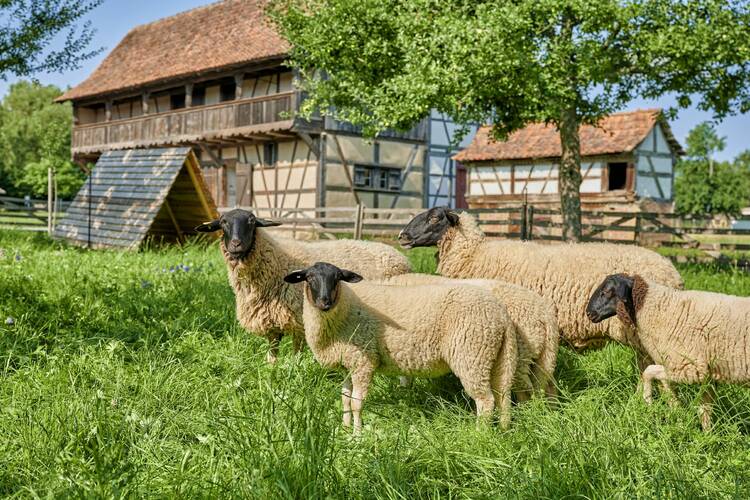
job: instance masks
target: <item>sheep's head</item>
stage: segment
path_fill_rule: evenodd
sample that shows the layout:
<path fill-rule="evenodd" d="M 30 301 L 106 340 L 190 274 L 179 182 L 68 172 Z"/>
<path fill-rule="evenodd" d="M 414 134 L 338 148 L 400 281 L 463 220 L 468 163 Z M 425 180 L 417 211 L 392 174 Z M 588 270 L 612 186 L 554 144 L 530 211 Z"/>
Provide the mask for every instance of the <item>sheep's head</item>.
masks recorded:
<path fill-rule="evenodd" d="M 435 207 L 414 217 L 400 233 L 398 238 L 400 245 L 404 248 L 425 247 L 437 245 L 443 237 L 445 233 L 449 228 L 454 227 L 459 224 L 459 218 L 458 214 L 447 207 Z"/>
<path fill-rule="evenodd" d="M 198 232 L 211 232 L 223 230 L 223 243 L 231 259 L 237 261 L 245 259 L 252 250 L 255 236 L 255 231 L 257 227 L 268 227 L 281 225 L 280 223 L 255 217 L 253 213 L 249 211 L 240 209 L 235 209 L 224 214 L 218 219 L 204 223 L 195 228 Z"/>
<path fill-rule="evenodd" d="M 331 264 L 323 262 L 318 262 L 306 269 L 294 271 L 283 279 L 288 283 L 296 283 L 305 282 L 307 299 L 319 309 L 323 311 L 328 311 L 336 305 L 339 295 L 340 282 L 345 281 L 351 283 L 355 283 L 363 280 L 362 276 L 351 271 L 341 269 Z"/>
<path fill-rule="evenodd" d="M 589 319 L 594 323 L 598 323 L 616 315 L 622 322 L 628 326 L 635 326 L 636 322 L 633 295 L 634 278 L 624 274 L 614 274 L 607 277 L 595 291 L 590 298 L 586 308 L 586 313 Z"/>

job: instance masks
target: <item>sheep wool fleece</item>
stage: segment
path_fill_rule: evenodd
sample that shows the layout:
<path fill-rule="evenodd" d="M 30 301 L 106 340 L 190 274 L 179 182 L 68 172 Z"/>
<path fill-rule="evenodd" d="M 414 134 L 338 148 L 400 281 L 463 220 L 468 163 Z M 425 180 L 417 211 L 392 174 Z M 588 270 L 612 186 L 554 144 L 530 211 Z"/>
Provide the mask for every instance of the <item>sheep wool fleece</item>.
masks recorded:
<path fill-rule="evenodd" d="M 229 281 L 235 292 L 237 319 L 244 328 L 258 335 L 270 338 L 281 333 L 296 335 L 301 340 L 303 334 L 302 321 L 302 293 L 299 287 L 292 286 L 283 281 L 284 276 L 294 270 L 307 267 L 318 261 L 329 261 L 336 265 L 356 272 L 368 279 L 382 279 L 411 271 L 407 259 L 395 249 L 385 244 L 350 240 L 339 240 L 323 242 L 300 242 L 292 239 L 276 238 L 263 228 L 257 228 L 251 256 L 239 262 L 231 261 L 223 243 L 221 247 L 228 269 Z"/>
<path fill-rule="evenodd" d="M 616 320 L 609 319 L 598 324 L 591 323 L 585 315 L 586 304 L 592 293 L 607 275 L 619 273 L 638 274 L 672 288 L 681 289 L 684 285 L 680 275 L 670 261 L 649 250 L 638 247 L 601 243 L 589 243 L 546 245 L 532 242 L 487 240 L 473 217 L 465 212 L 460 215 L 459 223 L 448 230 L 439 243 L 439 274 L 454 278 L 483 278 L 503 280 L 531 289 L 549 300 L 556 306 L 558 323 L 562 338 L 574 346 L 580 348 L 609 338 L 624 342 L 628 332 L 626 327 Z"/>
<path fill-rule="evenodd" d="M 304 314 L 305 337 L 317 361 L 326 368 L 344 367 L 350 372 L 357 392 L 357 378 L 365 380 L 365 387 L 374 371 L 390 375 L 436 377 L 452 372 L 459 378 L 468 394 L 478 402 L 478 408 L 492 409 L 496 404 L 500 409 L 501 421 L 508 422 L 510 407 L 510 394 L 517 362 L 517 348 L 514 327 L 504 306 L 487 290 L 472 286 L 395 286 L 364 282 L 350 285 L 340 282 L 339 297 L 334 308 L 325 313 L 312 304 L 307 286 Z M 360 394 L 363 400 L 367 390 Z"/>
<path fill-rule="evenodd" d="M 720 382 L 747 384 L 750 380 L 750 298 L 700 291 L 677 291 L 636 275 L 634 279 L 633 295 L 638 341 L 655 363 L 665 367 L 668 380 L 680 383 L 701 383 L 708 379 Z"/>
<path fill-rule="evenodd" d="M 498 280 L 462 280 L 433 275 L 409 273 L 388 279 L 384 283 L 398 285 L 425 285 L 434 284 L 473 285 L 487 288 L 505 306 L 516 330 L 518 343 L 518 365 L 513 389 L 521 396 L 538 389 L 553 391 L 553 387 L 548 385 L 552 380 L 556 365 L 559 339 L 555 307 L 549 300 L 526 288 Z"/>

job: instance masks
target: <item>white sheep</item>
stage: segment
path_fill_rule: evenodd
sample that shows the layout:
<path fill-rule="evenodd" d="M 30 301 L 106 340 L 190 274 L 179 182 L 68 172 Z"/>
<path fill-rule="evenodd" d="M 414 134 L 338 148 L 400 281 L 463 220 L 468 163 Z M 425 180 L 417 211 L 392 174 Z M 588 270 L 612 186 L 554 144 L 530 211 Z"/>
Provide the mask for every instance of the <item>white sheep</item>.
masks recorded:
<path fill-rule="evenodd" d="M 276 362 L 281 335 L 288 334 L 293 336 L 295 353 L 303 347 L 304 333 L 302 323 L 302 294 L 298 287 L 289 286 L 282 278 L 293 270 L 308 266 L 317 261 L 325 259 L 358 272 L 369 279 L 382 279 L 411 271 L 407 258 L 392 247 L 381 243 L 350 240 L 340 240 L 320 242 L 304 242 L 272 236 L 264 228 L 281 224 L 258 218 L 249 211 L 238 209 L 223 214 L 219 219 L 199 225 L 196 230 L 202 232 L 223 231 L 221 249 L 228 269 L 229 279 L 236 296 L 237 319 L 242 326 L 250 332 L 268 339 L 270 346 L 267 359 L 271 363 Z"/>
<path fill-rule="evenodd" d="M 284 279 L 289 283 L 305 282 L 303 314 L 306 340 L 317 361 L 327 368 L 344 367 L 349 373 L 343 385 L 344 426 L 350 426 L 353 413 L 355 433 L 361 430 L 361 408 L 373 375 L 376 371 L 391 375 L 434 377 L 453 372 L 476 403 L 478 417 L 490 416 L 497 404 L 501 425 L 507 428 L 510 418 L 510 397 L 517 361 L 516 335 L 513 324 L 504 306 L 486 289 L 474 286 L 453 284 L 418 286 L 401 286 L 367 283 L 349 286 L 340 282 L 358 283 L 363 277 L 327 263 L 317 263 L 311 267 L 290 274 Z"/>
<path fill-rule="evenodd" d="M 624 341 L 627 332 L 618 322 L 608 321 L 595 325 L 588 321 L 585 314 L 586 301 L 603 277 L 615 273 L 637 273 L 670 287 L 680 289 L 684 286 L 680 275 L 669 260 L 649 250 L 640 247 L 602 243 L 588 243 L 549 245 L 532 242 L 504 240 L 488 240 L 472 216 L 466 212 L 459 214 L 444 207 L 437 207 L 418 215 L 404 228 L 399 237 L 402 247 L 438 246 L 438 274 L 454 278 L 482 278 L 503 280 L 531 289 L 554 303 L 557 310 L 558 325 L 563 339 L 578 349 L 596 344 L 608 339 Z"/>
<path fill-rule="evenodd" d="M 652 400 L 652 381 L 688 383 L 721 382 L 743 384 L 750 384 L 750 298 L 699 291 L 682 291 L 672 289 L 637 275 L 615 274 L 607 277 L 590 297 L 586 312 L 591 321 L 597 323 L 615 315 L 632 332 L 627 340 L 628 344 L 647 353 L 654 362 L 643 373 L 643 397 L 649 404 Z M 700 413 L 703 429 L 708 430 L 711 424 L 710 409 L 714 396 L 713 387 L 704 392 Z"/>
<path fill-rule="evenodd" d="M 551 302 L 532 291 L 521 286 L 497 280 L 466 279 L 462 280 L 433 275 L 409 273 L 390 278 L 383 283 L 398 285 L 461 284 L 480 286 L 489 289 L 498 300 L 506 306 L 509 315 L 515 326 L 518 346 L 518 363 L 514 385 L 514 392 L 519 402 L 527 400 L 532 393 L 544 390 L 551 398 L 557 393 L 553 378 L 557 359 L 559 336 L 555 307 Z"/>

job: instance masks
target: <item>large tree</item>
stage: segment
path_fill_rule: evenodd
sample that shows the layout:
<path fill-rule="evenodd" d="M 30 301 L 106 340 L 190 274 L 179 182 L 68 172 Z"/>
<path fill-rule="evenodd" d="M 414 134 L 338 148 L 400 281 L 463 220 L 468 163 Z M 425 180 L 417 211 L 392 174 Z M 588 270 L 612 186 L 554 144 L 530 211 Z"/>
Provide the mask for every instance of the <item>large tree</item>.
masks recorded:
<path fill-rule="evenodd" d="M 10 75 L 28 76 L 41 72 L 63 71 L 77 68 L 81 61 L 94 56 L 98 51 L 87 50 L 94 33 L 90 22 L 77 26 L 84 16 L 97 6 L 104 0 L 0 0 L 0 77 L 6 78 Z M 54 50 L 49 48 L 55 40 L 59 40 Z"/>
<path fill-rule="evenodd" d="M 309 95 L 302 112 L 311 113 L 316 109 L 333 110 L 341 118 L 363 126 L 371 134 L 388 127 L 407 129 L 435 108 L 461 123 L 478 122 L 493 124 L 495 137 L 500 138 L 532 121 L 541 121 L 555 125 L 561 136 L 560 191 L 565 237 L 573 241 L 581 238 L 579 189 L 581 184 L 579 126 L 583 123 L 595 123 L 604 115 L 621 109 L 636 96 L 651 98 L 674 93 L 680 107 L 689 106 L 697 96 L 699 109 L 712 109 L 717 117 L 750 109 L 750 50 L 749 1 L 713 0 L 391 0 L 271 0 L 270 14 L 281 32 L 292 44 L 291 63 L 301 71 L 301 81 Z"/>
<path fill-rule="evenodd" d="M 52 85 L 44 86 L 37 83 L 22 81 L 12 85 L 0 104 L 0 184 L 10 195 L 41 197 L 47 193 L 47 168 L 54 168 L 60 197 L 67 198 L 74 196 L 84 180 L 84 175 L 78 167 L 71 162 L 70 157 L 71 127 L 71 107 L 69 103 L 57 104 L 53 101 L 62 94 L 60 89 Z"/>

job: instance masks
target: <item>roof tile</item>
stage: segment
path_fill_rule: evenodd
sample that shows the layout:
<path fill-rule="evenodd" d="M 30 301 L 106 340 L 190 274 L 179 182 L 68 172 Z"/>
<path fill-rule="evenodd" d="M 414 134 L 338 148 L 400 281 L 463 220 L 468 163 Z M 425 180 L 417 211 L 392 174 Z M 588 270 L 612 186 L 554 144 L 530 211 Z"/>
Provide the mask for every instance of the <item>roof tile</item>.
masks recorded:
<path fill-rule="evenodd" d="M 580 129 L 581 156 L 593 156 L 629 152 L 635 149 L 645 138 L 657 122 L 661 123 L 672 149 L 678 154 L 682 153 L 681 147 L 674 138 L 659 108 L 612 114 L 603 118 L 596 126 L 582 125 Z M 481 127 L 470 145 L 454 157 L 457 161 L 467 162 L 528 159 L 541 158 L 555 158 L 561 156 L 561 145 L 559 133 L 554 126 L 541 123 L 533 123 L 513 133 L 504 141 L 497 141 L 492 138 L 490 125 Z"/>
<path fill-rule="evenodd" d="M 63 95 L 59 100 L 73 100 L 136 88 L 151 84 L 274 57 L 282 57 L 288 53 L 289 45 L 274 29 L 263 13 L 266 0 L 226 0 L 191 10 L 132 29 L 86 80 Z"/>

